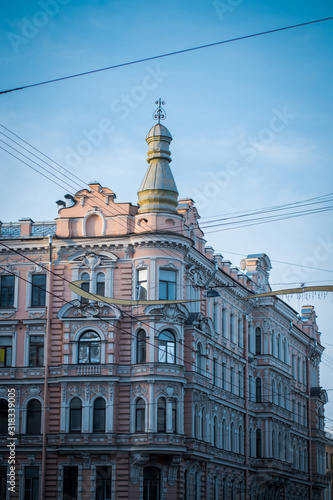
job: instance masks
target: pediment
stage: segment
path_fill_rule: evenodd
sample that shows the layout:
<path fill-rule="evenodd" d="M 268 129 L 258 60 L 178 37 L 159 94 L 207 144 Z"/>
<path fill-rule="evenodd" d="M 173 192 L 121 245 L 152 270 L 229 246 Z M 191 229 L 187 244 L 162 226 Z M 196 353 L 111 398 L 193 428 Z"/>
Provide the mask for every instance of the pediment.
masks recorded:
<path fill-rule="evenodd" d="M 84 304 L 79 300 L 73 300 L 62 307 L 57 314 L 58 318 L 62 321 L 70 321 L 87 318 L 93 319 L 95 318 L 100 320 L 101 318 L 116 321 L 122 319 L 122 314 L 120 310 L 116 307 L 112 305 L 101 302 L 92 302 Z"/>
<path fill-rule="evenodd" d="M 163 305 L 150 305 L 145 308 L 144 312 L 148 315 L 153 315 L 164 321 L 171 322 L 185 322 L 189 315 L 188 309 L 184 305 L 180 304 L 165 304 Z"/>

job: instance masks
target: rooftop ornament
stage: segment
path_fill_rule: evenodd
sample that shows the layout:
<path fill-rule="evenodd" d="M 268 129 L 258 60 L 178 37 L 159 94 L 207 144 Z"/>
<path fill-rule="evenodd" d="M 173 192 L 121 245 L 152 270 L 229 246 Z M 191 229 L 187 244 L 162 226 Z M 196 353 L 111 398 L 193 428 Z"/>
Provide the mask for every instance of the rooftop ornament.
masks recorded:
<path fill-rule="evenodd" d="M 160 121 L 166 119 L 167 115 L 165 111 L 161 106 L 167 104 L 159 98 L 159 100 L 154 102 L 156 103 L 154 104 L 158 105 L 153 115 L 153 119 L 158 120 L 159 125 L 160 123 Z"/>

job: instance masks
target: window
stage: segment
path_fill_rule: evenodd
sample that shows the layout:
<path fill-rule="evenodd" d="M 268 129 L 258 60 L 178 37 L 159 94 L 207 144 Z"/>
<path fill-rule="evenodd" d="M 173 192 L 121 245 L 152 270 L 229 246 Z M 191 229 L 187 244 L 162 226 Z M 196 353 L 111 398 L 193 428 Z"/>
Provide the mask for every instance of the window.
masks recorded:
<path fill-rule="evenodd" d="M 146 300 L 147 298 L 147 269 L 139 269 L 141 270 L 137 270 L 136 277 L 137 277 L 136 284 L 136 296 L 137 300 Z"/>
<path fill-rule="evenodd" d="M 160 500 L 160 472 L 158 468 L 152 467 L 145 467 L 143 471 L 143 500 Z"/>
<path fill-rule="evenodd" d="M 158 361 L 164 363 L 175 363 L 175 339 L 173 334 L 170 331 L 166 330 L 159 335 L 158 352 Z"/>
<path fill-rule="evenodd" d="M 199 411 L 197 405 L 194 409 L 194 420 L 193 425 L 194 429 L 193 435 L 194 433 L 194 438 L 199 439 Z"/>
<path fill-rule="evenodd" d="M 87 364 L 100 363 L 100 338 L 98 334 L 92 331 L 84 332 L 80 337 L 78 347 L 78 360 L 79 364 Z"/>
<path fill-rule="evenodd" d="M 140 398 L 136 401 L 135 414 L 135 432 L 145 432 L 145 404 L 144 399 Z"/>
<path fill-rule="evenodd" d="M 241 347 L 243 347 L 243 339 L 242 322 L 240 318 L 239 318 L 237 323 L 238 327 L 238 345 Z"/>
<path fill-rule="evenodd" d="M 235 431 L 234 424 L 232 421 L 230 428 L 230 450 L 231 452 L 235 452 Z"/>
<path fill-rule="evenodd" d="M 203 408 L 201 412 L 201 439 L 205 441 L 207 440 L 206 431 L 206 412 L 204 408 Z"/>
<path fill-rule="evenodd" d="M 172 431 L 173 433 L 177 433 L 177 402 L 174 398 L 172 401 Z"/>
<path fill-rule="evenodd" d="M 0 339 L 0 368 L 3 367 L 8 367 L 12 366 L 12 337 L 10 336 L 1 336 Z"/>
<path fill-rule="evenodd" d="M 166 430 L 166 402 L 165 398 L 159 398 L 158 400 L 157 415 L 157 432 L 165 432 Z"/>
<path fill-rule="evenodd" d="M 27 409 L 27 418 L 26 433 L 29 434 L 40 434 L 41 432 L 41 404 L 38 400 L 34 399 L 28 402 Z"/>
<path fill-rule="evenodd" d="M 213 307 L 213 323 L 215 332 L 218 332 L 219 328 L 219 306 L 218 302 L 214 302 Z"/>
<path fill-rule="evenodd" d="M 249 401 L 253 401 L 253 379 L 252 375 L 249 375 Z"/>
<path fill-rule="evenodd" d="M 262 442 L 261 433 L 261 429 L 257 429 L 256 432 L 256 458 L 261 458 L 262 456 Z"/>
<path fill-rule="evenodd" d="M 239 441 L 238 446 L 238 450 L 239 454 L 244 454 L 244 435 L 242 426 L 240 424 L 239 429 L 238 437 Z"/>
<path fill-rule="evenodd" d="M 238 383 L 238 395 L 241 397 L 243 397 L 244 393 L 243 387 L 244 385 L 244 381 L 243 370 L 239 370 Z"/>
<path fill-rule="evenodd" d="M 90 277 L 88 273 L 83 273 L 81 276 L 81 280 L 85 280 L 85 282 L 80 284 L 82 285 L 80 287 L 83 291 L 88 292 L 89 292 L 90 285 L 89 280 L 90 282 Z M 89 299 L 84 297 L 80 297 L 80 298 L 82 304 L 86 304 L 89 303 Z"/>
<path fill-rule="evenodd" d="M 70 420 L 69 431 L 72 432 L 81 432 L 82 422 L 82 403 L 80 399 L 78 398 L 73 398 L 70 403 Z"/>
<path fill-rule="evenodd" d="M 225 339 L 227 336 L 226 325 L 226 321 L 225 318 L 226 312 L 225 308 L 222 308 L 222 315 L 221 313 L 222 319 L 222 325 L 221 323 L 222 331 L 222 335 Z"/>
<path fill-rule="evenodd" d="M 78 495 L 78 466 L 64 466 L 63 471 L 63 500 L 76 500 Z"/>
<path fill-rule="evenodd" d="M 35 336 L 31 335 L 29 339 L 29 366 L 32 367 L 43 366 L 44 364 L 44 336 L 39 335 Z"/>
<path fill-rule="evenodd" d="M 226 389 L 226 363 L 223 363 L 222 366 L 222 382 L 221 380 L 222 385 L 222 389 Z"/>
<path fill-rule="evenodd" d="M 296 373 L 296 358 L 294 354 L 292 356 L 292 375 L 295 379 Z"/>
<path fill-rule="evenodd" d="M 99 397 L 94 401 L 93 412 L 93 432 L 103 432 L 105 431 L 105 427 L 106 407 L 105 401 L 103 398 Z"/>
<path fill-rule="evenodd" d="M 197 358 L 196 362 L 197 368 L 197 372 L 201 374 L 202 374 L 203 370 L 203 358 L 202 347 L 201 343 L 198 343 L 197 348 L 196 356 Z"/>
<path fill-rule="evenodd" d="M 229 391 L 232 393 L 234 393 L 235 389 L 234 376 L 234 367 L 230 367 L 230 386 Z"/>
<path fill-rule="evenodd" d="M 8 435 L 8 401 L 4 399 L 0 399 L 0 434 L 4 434 Z M 1 495 L 0 498 L 1 500 Z"/>
<path fill-rule="evenodd" d="M 260 355 L 262 353 L 261 350 L 261 330 L 258 326 L 255 331 L 255 340 L 256 344 L 255 345 L 255 353 L 256 355 Z"/>
<path fill-rule="evenodd" d="M 39 467 L 25 467 L 24 472 L 24 500 L 39 500 Z"/>
<path fill-rule="evenodd" d="M 0 307 L 13 307 L 14 305 L 14 300 L 15 280 L 15 276 L 9 275 L 4 275 L 0 277 Z"/>
<path fill-rule="evenodd" d="M 276 339 L 277 345 L 277 358 L 280 359 L 281 359 L 281 346 L 280 335 L 277 335 Z"/>
<path fill-rule="evenodd" d="M 32 277 L 31 301 L 31 307 L 44 307 L 46 302 L 46 275 L 44 274 L 33 274 Z"/>
<path fill-rule="evenodd" d="M 261 379 L 258 377 L 256 380 L 256 403 L 261 403 L 262 401 L 262 394 Z"/>
<path fill-rule="evenodd" d="M 224 419 L 222 422 L 222 449 L 227 450 L 227 433 L 226 422 Z"/>
<path fill-rule="evenodd" d="M 215 357 L 213 360 L 213 385 L 217 385 L 218 383 L 217 369 L 218 363 L 217 365 L 217 360 Z"/>
<path fill-rule="evenodd" d="M 213 422 L 213 445 L 216 447 L 218 447 L 219 443 L 218 434 L 218 421 L 216 416 L 215 415 Z"/>
<path fill-rule="evenodd" d="M 176 300 L 176 271 L 160 269 L 159 274 L 159 300 Z"/>
<path fill-rule="evenodd" d="M 145 363 L 146 361 L 146 335 L 145 331 L 142 329 L 138 331 L 137 336 L 137 363 Z"/>
<path fill-rule="evenodd" d="M 97 274 L 96 283 L 96 294 L 98 295 L 105 296 L 105 277 L 104 273 L 99 273 Z"/>
<path fill-rule="evenodd" d="M 96 500 L 111 500 L 111 467 L 107 466 L 96 466 Z"/>
<path fill-rule="evenodd" d="M 234 336 L 234 315 L 231 313 L 230 312 L 229 323 L 230 341 L 233 342 L 235 341 Z"/>

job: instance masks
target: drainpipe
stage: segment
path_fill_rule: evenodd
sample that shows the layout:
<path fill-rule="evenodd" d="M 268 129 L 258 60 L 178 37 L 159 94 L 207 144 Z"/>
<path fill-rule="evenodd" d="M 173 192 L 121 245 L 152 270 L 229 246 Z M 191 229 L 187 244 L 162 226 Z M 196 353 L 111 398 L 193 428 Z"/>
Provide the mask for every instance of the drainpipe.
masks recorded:
<path fill-rule="evenodd" d="M 43 417 L 42 449 L 42 466 L 41 477 L 40 500 L 45 500 L 45 492 L 46 460 L 47 434 L 47 426 L 48 418 L 47 420 L 48 398 L 48 381 L 49 359 L 49 342 L 51 327 L 52 305 L 52 297 L 51 295 L 53 287 L 52 260 L 52 235 L 49 235 L 49 261 L 48 268 L 47 291 L 48 292 L 47 297 L 48 302 L 45 337 L 44 354 L 44 368 L 45 372 L 44 377 L 44 394 Z"/>
<path fill-rule="evenodd" d="M 247 316 L 246 313 L 243 317 L 243 329 L 244 339 L 243 343 L 244 347 L 244 357 L 246 362 L 245 366 L 244 383 L 244 406 L 245 410 L 244 433 L 244 443 L 245 465 L 245 498 L 246 500 L 250 497 L 249 492 L 249 451 L 248 447 L 249 443 L 249 382 L 249 368 L 248 353 L 249 349 L 248 342 L 248 327 Z"/>
<path fill-rule="evenodd" d="M 311 376 L 311 360 L 310 355 L 307 359 L 307 393 L 309 397 L 308 400 L 308 413 L 307 417 L 308 425 L 309 439 L 308 462 L 309 479 L 310 485 L 310 498 L 312 498 L 312 428 L 311 430 L 312 421 L 311 396 L 310 398 Z"/>

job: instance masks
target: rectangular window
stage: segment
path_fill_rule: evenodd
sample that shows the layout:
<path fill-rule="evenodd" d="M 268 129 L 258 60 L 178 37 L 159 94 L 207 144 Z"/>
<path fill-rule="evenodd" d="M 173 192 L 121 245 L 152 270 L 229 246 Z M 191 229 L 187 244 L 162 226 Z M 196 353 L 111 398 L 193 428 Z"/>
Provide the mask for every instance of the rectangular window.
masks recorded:
<path fill-rule="evenodd" d="M 223 363 L 222 366 L 222 389 L 226 389 L 226 363 Z"/>
<path fill-rule="evenodd" d="M 239 372 L 238 385 L 240 386 L 238 387 L 239 391 L 239 396 L 242 397 L 243 397 L 243 387 L 244 381 L 243 372 L 241 369 Z"/>
<path fill-rule="evenodd" d="M 32 279 L 31 302 L 31 307 L 44 307 L 46 302 L 46 275 L 44 274 L 34 274 L 36 275 L 32 275 Z"/>
<path fill-rule="evenodd" d="M 96 500 L 111 500 L 111 466 L 96 466 Z"/>
<path fill-rule="evenodd" d="M 213 385 L 217 385 L 218 383 L 217 366 L 217 360 L 215 357 L 213 360 Z"/>
<path fill-rule="evenodd" d="M 243 347 L 243 332 L 242 323 L 241 319 L 238 319 L 238 324 L 237 322 L 238 328 L 238 343 L 239 347 Z"/>
<path fill-rule="evenodd" d="M 230 387 L 229 391 L 232 393 L 234 393 L 235 389 L 234 384 L 234 367 L 230 367 Z"/>
<path fill-rule="evenodd" d="M 159 300 L 176 300 L 176 271 L 170 270 L 160 269 L 159 274 Z"/>
<path fill-rule="evenodd" d="M 3 336 L 1 337 L 0 338 L 0 367 L 8 367 L 12 366 L 12 337 L 10 336 Z"/>
<path fill-rule="evenodd" d="M 221 313 L 222 319 L 221 323 L 222 331 L 222 335 L 225 339 L 227 337 L 226 326 L 225 314 L 226 314 L 224 307 L 222 310 L 222 315 Z"/>
<path fill-rule="evenodd" d="M 78 466 L 64 466 L 63 471 L 63 500 L 77 500 L 78 496 Z"/>
<path fill-rule="evenodd" d="M 44 336 L 39 335 L 35 336 L 31 335 L 29 341 L 29 366 L 32 367 L 43 366 L 44 364 Z"/>
<path fill-rule="evenodd" d="M 230 314 L 229 321 L 229 327 L 230 335 L 229 335 L 231 343 L 232 342 L 234 342 L 234 316 L 231 312 Z"/>
<path fill-rule="evenodd" d="M 24 472 L 24 500 L 39 500 L 39 467 L 25 467 Z"/>
<path fill-rule="evenodd" d="M 147 269 L 139 269 L 141 270 L 137 270 L 136 283 L 136 300 L 147 300 Z"/>
<path fill-rule="evenodd" d="M 0 307 L 13 307 L 14 305 L 14 297 L 15 281 L 15 277 L 10 275 L 11 276 L 1 276 L 0 281 Z"/>

